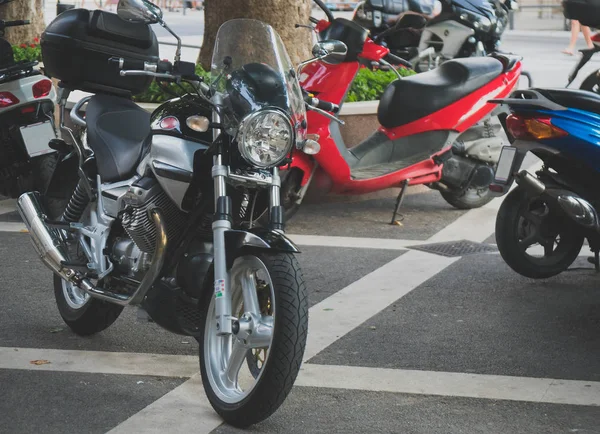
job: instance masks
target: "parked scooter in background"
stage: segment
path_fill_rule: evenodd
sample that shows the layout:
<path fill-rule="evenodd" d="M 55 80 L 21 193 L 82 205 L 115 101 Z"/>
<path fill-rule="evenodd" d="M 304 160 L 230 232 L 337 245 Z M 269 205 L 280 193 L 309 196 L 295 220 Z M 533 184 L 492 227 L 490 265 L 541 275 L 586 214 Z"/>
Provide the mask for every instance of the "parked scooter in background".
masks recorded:
<path fill-rule="evenodd" d="M 397 213 L 407 186 L 423 184 L 439 190 L 446 201 L 457 208 L 466 209 L 480 207 L 492 199 L 488 186 L 493 181 L 494 171 L 503 140 L 495 134 L 502 126 L 493 124 L 490 115 L 495 106 L 486 102 L 493 95 L 499 97 L 509 95 L 520 78 L 521 65 L 520 58 L 502 55 L 449 61 L 435 70 L 393 81 L 385 90 L 378 108 L 378 119 L 381 125 L 372 135 L 349 150 L 341 137 L 337 118 L 332 114 L 337 112 L 362 62 L 366 60 L 388 65 L 389 50 L 368 38 L 367 31 L 355 22 L 333 17 L 320 0 L 314 1 L 325 10 L 328 20 L 317 21 L 316 27 L 322 39 L 322 50 L 336 52 L 338 56 L 325 62 L 317 61 L 307 65 L 299 72 L 300 83 L 309 94 L 307 100 L 314 110 L 308 114 L 308 132 L 320 145 L 320 152 L 313 156 L 295 152 L 289 172 L 282 185 L 282 201 L 289 215 L 298 207 L 317 169 L 329 177 L 334 192 L 352 194 L 366 193 L 393 187 L 403 187 L 396 206 Z"/>
<path fill-rule="evenodd" d="M 392 53 L 414 63 L 417 71 L 433 69 L 446 60 L 463 57 L 484 56 L 498 51 L 501 37 L 508 23 L 508 11 L 519 7 L 515 1 L 508 0 L 504 3 L 498 0 L 441 0 L 442 8 L 440 14 L 431 19 L 432 7 L 424 7 L 420 2 L 411 2 L 388 0 L 368 0 L 359 4 L 355 10 L 353 20 L 369 30 L 375 42 L 381 43 L 390 49 Z M 425 51 L 432 48 L 427 56 L 422 55 Z"/>
<path fill-rule="evenodd" d="M 15 62 L 11 44 L 3 38 L 5 29 L 9 27 L 20 26 L 29 24 L 28 20 L 6 21 L 0 20 L 0 195 L 16 198 L 22 192 L 33 189 L 44 192 L 56 165 L 56 154 L 48 145 L 49 141 L 56 137 L 54 123 L 54 105 L 56 94 L 51 80 L 42 75 L 40 71 L 34 68 L 39 62 Z"/>
<path fill-rule="evenodd" d="M 561 89 L 534 89 L 516 91 L 507 99 L 493 101 L 509 107 L 510 115 L 503 114 L 505 129 L 513 144 L 503 148 L 494 183 L 490 187 L 497 195 L 506 194 L 514 180 L 518 185 L 504 200 L 499 210 L 496 223 L 496 238 L 498 247 L 505 262 L 519 274 L 532 278 L 547 278 L 565 271 L 577 257 L 586 238 L 595 257 L 596 270 L 600 270 L 599 256 L 600 246 L 600 223 L 597 211 L 600 204 L 600 151 L 597 132 L 600 128 L 600 96 L 586 91 Z M 543 168 L 534 174 L 520 168 L 524 158 L 529 150 L 543 161 Z"/>

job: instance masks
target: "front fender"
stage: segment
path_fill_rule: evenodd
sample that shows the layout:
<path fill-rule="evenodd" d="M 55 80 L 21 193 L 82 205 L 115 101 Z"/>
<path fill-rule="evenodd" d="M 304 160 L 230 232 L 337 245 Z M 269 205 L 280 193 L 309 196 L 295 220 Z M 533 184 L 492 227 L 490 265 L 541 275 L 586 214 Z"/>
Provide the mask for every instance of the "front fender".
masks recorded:
<path fill-rule="evenodd" d="M 246 231 L 238 230 L 227 230 L 225 233 L 225 242 L 227 262 L 228 267 L 232 266 L 233 262 L 243 249 L 262 250 L 266 251 L 290 253 L 300 253 L 300 251 L 294 243 L 281 232 L 258 227 Z"/>

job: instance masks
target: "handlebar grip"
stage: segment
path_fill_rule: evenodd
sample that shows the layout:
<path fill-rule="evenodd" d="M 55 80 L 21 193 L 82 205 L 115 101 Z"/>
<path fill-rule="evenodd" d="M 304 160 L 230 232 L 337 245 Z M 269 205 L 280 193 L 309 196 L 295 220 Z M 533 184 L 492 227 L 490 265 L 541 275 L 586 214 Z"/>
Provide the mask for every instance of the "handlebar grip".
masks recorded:
<path fill-rule="evenodd" d="M 157 69 L 156 72 L 161 73 L 171 73 L 173 69 L 173 65 L 167 60 L 161 60 L 163 61 L 158 61 L 157 65 Z"/>
<path fill-rule="evenodd" d="M 317 108 L 330 112 L 334 113 L 338 113 L 340 108 L 338 105 L 333 103 L 321 100 L 318 100 L 316 107 Z"/>
<path fill-rule="evenodd" d="M 8 27 L 17 26 L 27 25 L 31 23 L 31 21 L 29 20 L 16 20 L 12 21 L 5 21 L 4 23 L 4 27 Z"/>
<path fill-rule="evenodd" d="M 109 62 L 117 65 L 119 69 L 124 70 L 145 70 L 145 62 L 141 60 L 133 60 L 125 59 L 117 57 L 110 57 Z"/>
<path fill-rule="evenodd" d="M 391 53 L 388 53 L 383 59 L 393 65 L 401 65 L 407 68 L 412 69 L 414 68 L 411 62 L 410 62 L 395 55 Z"/>

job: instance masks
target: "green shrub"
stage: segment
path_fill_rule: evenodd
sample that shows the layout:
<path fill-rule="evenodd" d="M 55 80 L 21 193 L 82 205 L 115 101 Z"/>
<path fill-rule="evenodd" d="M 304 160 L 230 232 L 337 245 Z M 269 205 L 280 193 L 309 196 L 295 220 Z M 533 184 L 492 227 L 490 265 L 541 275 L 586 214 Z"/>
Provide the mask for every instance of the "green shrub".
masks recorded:
<path fill-rule="evenodd" d="M 397 79 L 396 75 L 393 71 L 371 70 L 368 68 L 361 68 L 354 80 L 346 98 L 346 102 L 353 102 L 379 100 L 388 84 Z M 403 76 L 408 76 L 416 73 L 412 70 L 401 68 L 397 71 Z"/>
<path fill-rule="evenodd" d="M 157 81 L 153 81 L 150 87 L 144 92 L 135 96 L 134 99 L 136 102 L 157 103 L 161 103 L 175 97 L 174 95 L 180 96 L 190 91 L 190 85 L 185 83 L 180 86 L 172 83 L 162 83 L 160 86 Z M 196 67 L 196 74 L 207 79 L 210 75 L 210 73 L 206 71 L 198 64 Z M 169 91 L 162 90 L 165 86 Z"/>
<path fill-rule="evenodd" d="M 361 68 L 358 73 L 348 93 L 346 100 L 347 102 L 366 101 L 378 100 L 389 83 L 393 81 L 397 78 L 394 72 L 378 70 L 373 71 L 367 68 Z M 169 100 L 175 95 L 179 96 L 186 92 L 187 85 L 183 84 L 183 89 L 175 84 L 165 84 L 159 85 L 155 80 L 144 93 L 135 96 L 134 100 L 138 102 L 159 103 Z M 210 73 L 206 71 L 198 64 L 196 68 L 196 73 L 200 76 L 208 78 Z M 401 68 L 398 70 L 402 76 L 408 76 L 416 73 L 411 70 Z M 161 86 L 166 86 L 171 93 L 165 91 Z"/>
<path fill-rule="evenodd" d="M 41 61 L 41 49 L 39 43 L 39 39 L 35 37 L 34 43 L 28 44 L 12 45 L 14 59 L 16 62 L 27 61 Z"/>

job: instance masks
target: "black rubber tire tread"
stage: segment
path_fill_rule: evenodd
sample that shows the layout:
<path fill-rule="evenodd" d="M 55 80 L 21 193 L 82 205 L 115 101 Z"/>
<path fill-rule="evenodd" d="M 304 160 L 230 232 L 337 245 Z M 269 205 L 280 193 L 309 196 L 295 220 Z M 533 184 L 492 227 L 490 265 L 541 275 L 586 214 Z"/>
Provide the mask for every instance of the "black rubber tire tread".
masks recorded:
<path fill-rule="evenodd" d="M 494 197 L 491 191 L 487 190 L 483 196 L 479 196 L 477 199 L 473 200 L 468 196 L 466 192 L 462 195 L 458 195 L 451 191 L 446 192 L 444 191 L 440 191 L 441 195 L 447 203 L 458 209 L 463 210 L 467 210 L 481 207 L 490 202 Z"/>
<path fill-rule="evenodd" d="M 564 271 L 575 261 L 583 245 L 584 237 L 582 236 L 573 235 L 572 245 L 567 252 L 556 264 L 546 265 L 531 262 L 528 257 L 518 245 L 518 239 L 515 233 L 519 219 L 521 206 L 523 205 L 524 201 L 528 200 L 526 192 L 520 188 L 516 188 L 509 193 L 501 205 L 498 212 L 496 222 L 495 233 L 497 245 L 501 255 L 506 264 L 516 272 L 523 276 L 535 279 L 539 279 L 548 278 L 559 274 Z"/>
<path fill-rule="evenodd" d="M 83 336 L 89 336 L 95 334 L 104 330 L 114 323 L 123 310 L 122 306 L 91 298 L 86 305 L 78 309 L 72 309 L 67 303 L 64 296 L 62 285 L 62 279 L 54 274 L 54 290 L 57 306 L 60 314 L 64 321 L 71 330 L 78 335 Z"/>
<path fill-rule="evenodd" d="M 244 428 L 264 420 L 276 411 L 284 401 L 291 390 L 300 369 L 305 348 L 308 329 L 308 293 L 301 269 L 296 258 L 292 254 L 278 253 L 259 253 L 255 255 L 266 265 L 274 285 L 276 313 L 274 334 L 270 354 L 259 382 L 244 400 L 236 404 L 227 404 L 220 400 L 212 390 L 206 373 L 203 344 L 200 344 L 200 368 L 204 387 L 208 398 L 215 411 L 228 423 L 236 427 Z M 204 336 L 206 318 L 213 293 L 212 288 L 206 288 L 201 306 L 201 332 L 200 336 Z"/>

